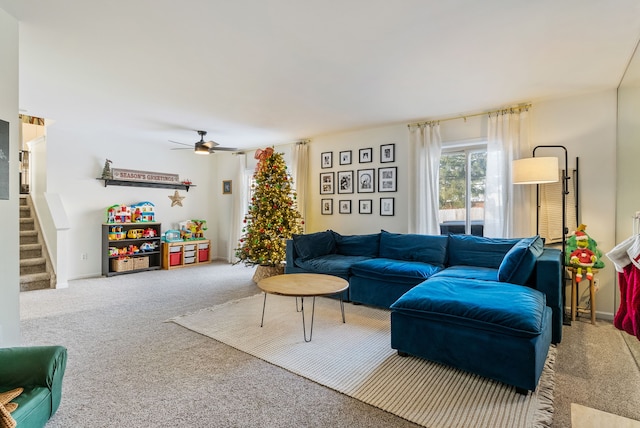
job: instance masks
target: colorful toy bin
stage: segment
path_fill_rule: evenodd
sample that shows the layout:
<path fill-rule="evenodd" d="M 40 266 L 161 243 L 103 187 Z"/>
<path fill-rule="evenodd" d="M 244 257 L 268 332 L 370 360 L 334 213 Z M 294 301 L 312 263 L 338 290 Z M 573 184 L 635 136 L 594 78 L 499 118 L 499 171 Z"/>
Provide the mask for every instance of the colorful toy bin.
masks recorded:
<path fill-rule="evenodd" d="M 145 201 L 128 206 L 123 204 L 118 204 L 108 207 L 106 211 L 107 219 L 107 223 L 134 223 L 155 222 L 155 204 Z"/>

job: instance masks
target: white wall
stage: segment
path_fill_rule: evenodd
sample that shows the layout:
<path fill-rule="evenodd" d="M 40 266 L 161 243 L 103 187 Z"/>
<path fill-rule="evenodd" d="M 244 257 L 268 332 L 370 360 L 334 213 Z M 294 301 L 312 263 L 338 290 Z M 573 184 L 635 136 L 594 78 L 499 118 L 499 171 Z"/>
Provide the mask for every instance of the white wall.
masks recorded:
<path fill-rule="evenodd" d="M 47 128 L 46 152 L 47 156 L 46 162 L 47 192 L 58 194 L 63 202 L 71 225 L 69 233 L 69 252 L 65 255 L 58 255 L 58 259 L 67 257 L 69 279 L 101 275 L 101 225 L 105 220 L 106 208 L 117 203 L 130 204 L 142 201 L 149 201 L 155 204 L 156 221 L 161 222 L 163 231 L 177 227 L 178 222 L 189 219 L 207 219 L 209 229 L 205 233 L 206 238 L 213 238 L 210 233 L 216 230 L 216 211 L 212 202 L 213 192 L 219 190 L 214 180 L 214 156 L 198 156 L 189 150 L 179 151 L 169 151 L 170 144 L 159 143 L 154 145 L 134 144 L 130 141 L 115 141 L 98 133 L 83 136 L 74 129 L 73 122 L 57 121 Z M 174 194 L 174 189 L 161 189 L 113 186 L 104 187 L 102 181 L 95 179 L 101 175 L 106 158 L 113 162 L 111 167 L 179 174 L 181 179 L 190 179 L 196 185 L 187 192 L 180 190 L 180 195 L 186 197 L 182 202 L 183 206 L 172 206 L 169 196 Z M 83 253 L 88 255 L 87 260 L 80 260 Z"/>
<path fill-rule="evenodd" d="M 10 122 L 10 153 L 8 154 L 10 167 L 10 191 L 9 200 L 0 200 L 0 236 L 2 236 L 2 245 L 0 245 L 0 279 L 0 343 L 0 347 L 20 345 L 19 302 L 19 225 L 18 145 L 19 143 L 18 108 L 18 21 L 0 8 L 0 60 L 0 119 Z"/>
<path fill-rule="evenodd" d="M 534 103 L 531 118 L 531 146 L 542 145 L 563 145 L 568 149 L 569 169 L 575 168 L 575 158 L 579 157 L 580 180 L 579 184 L 580 212 L 579 221 L 587 225 L 587 233 L 598 242 L 598 247 L 604 254 L 615 246 L 616 192 L 616 90 L 612 90 Z M 596 300 L 596 307 L 599 317 L 612 318 L 615 311 L 615 300 L 618 292 L 615 286 L 615 271 L 610 261 L 604 257 L 605 268 L 597 274 L 600 288 Z M 546 149 L 539 149 L 536 154 L 563 157 L 561 153 L 541 151 Z M 582 285 L 581 293 L 589 287 Z"/>

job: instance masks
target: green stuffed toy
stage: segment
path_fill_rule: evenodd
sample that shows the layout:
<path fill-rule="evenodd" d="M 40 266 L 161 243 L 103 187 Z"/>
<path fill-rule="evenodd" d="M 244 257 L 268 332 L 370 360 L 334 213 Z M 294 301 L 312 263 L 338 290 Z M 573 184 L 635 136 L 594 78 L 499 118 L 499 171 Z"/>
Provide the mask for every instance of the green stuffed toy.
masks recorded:
<path fill-rule="evenodd" d="M 589 281 L 593 279 L 593 269 L 600 269 L 604 267 L 602 259 L 602 253 L 597 247 L 597 242 L 590 237 L 585 231 L 587 225 L 581 224 L 574 233 L 567 241 L 565 255 L 565 265 L 570 266 L 576 269 L 576 276 L 575 280 L 578 284 L 582 280 L 583 274 L 583 268 L 586 272 L 586 277 Z"/>

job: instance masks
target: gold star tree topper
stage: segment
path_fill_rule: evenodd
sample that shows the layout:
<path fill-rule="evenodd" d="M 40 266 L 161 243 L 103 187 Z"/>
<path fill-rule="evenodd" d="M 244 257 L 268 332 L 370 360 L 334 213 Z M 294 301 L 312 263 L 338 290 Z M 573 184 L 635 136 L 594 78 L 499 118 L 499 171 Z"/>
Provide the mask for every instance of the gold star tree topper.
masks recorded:
<path fill-rule="evenodd" d="M 171 201 L 171 207 L 175 206 L 177 205 L 182 207 L 182 201 L 185 197 L 184 196 L 180 196 L 178 191 L 176 190 L 173 195 L 168 196 Z"/>

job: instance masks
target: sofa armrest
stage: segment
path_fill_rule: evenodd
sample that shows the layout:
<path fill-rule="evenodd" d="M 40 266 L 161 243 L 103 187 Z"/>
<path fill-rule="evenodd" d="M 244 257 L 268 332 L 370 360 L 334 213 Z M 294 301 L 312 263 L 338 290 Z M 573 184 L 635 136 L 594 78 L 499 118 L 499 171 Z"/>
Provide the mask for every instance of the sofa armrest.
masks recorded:
<path fill-rule="evenodd" d="M 535 288 L 546 295 L 546 303 L 552 310 L 553 315 L 552 320 L 552 343 L 560 343 L 562 336 L 562 331 L 564 310 L 562 298 L 563 276 L 563 267 L 561 257 L 561 250 L 552 248 L 545 248 L 536 263 L 535 282 Z"/>

